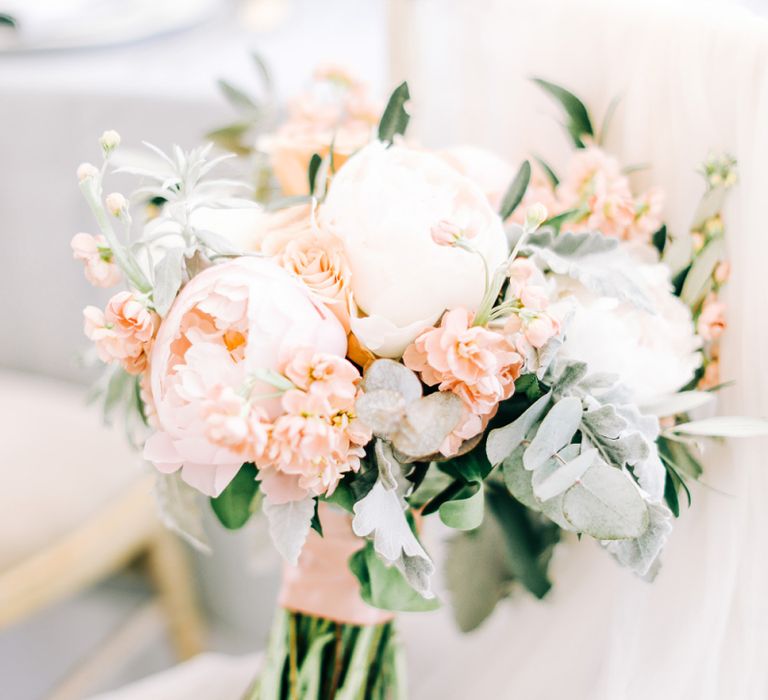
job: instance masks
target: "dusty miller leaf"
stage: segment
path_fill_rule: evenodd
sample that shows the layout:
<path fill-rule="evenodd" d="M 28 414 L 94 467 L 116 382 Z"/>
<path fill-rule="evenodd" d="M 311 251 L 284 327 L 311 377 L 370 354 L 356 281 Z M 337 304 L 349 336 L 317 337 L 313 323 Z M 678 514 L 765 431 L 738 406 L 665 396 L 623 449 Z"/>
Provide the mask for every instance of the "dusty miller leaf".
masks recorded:
<path fill-rule="evenodd" d="M 301 500 L 279 504 L 272 503 L 269 499 L 265 499 L 262 506 L 263 511 L 267 518 L 269 526 L 269 532 L 277 550 L 287 562 L 295 566 L 310 530 L 312 521 L 315 511 L 315 499 L 307 497 Z"/>
<path fill-rule="evenodd" d="M 175 298 L 182 283 L 184 259 L 184 247 L 175 247 L 165 251 L 163 257 L 155 267 L 154 273 L 155 285 L 152 296 L 155 309 L 160 316 L 165 316 Z"/>
<path fill-rule="evenodd" d="M 198 492 L 182 480 L 179 471 L 171 474 L 158 474 L 155 483 L 154 493 L 160 519 L 163 525 L 180 536 L 194 548 L 207 554 L 211 553 L 210 543 L 204 530 Z"/>
<path fill-rule="evenodd" d="M 668 508 L 661 504 L 652 504 L 648 506 L 649 522 L 645 532 L 637 538 L 633 539 L 604 542 L 603 545 L 621 565 L 627 567 L 640 577 L 647 577 L 650 573 L 655 574 L 658 568 L 654 567 L 672 529 L 672 514 Z"/>

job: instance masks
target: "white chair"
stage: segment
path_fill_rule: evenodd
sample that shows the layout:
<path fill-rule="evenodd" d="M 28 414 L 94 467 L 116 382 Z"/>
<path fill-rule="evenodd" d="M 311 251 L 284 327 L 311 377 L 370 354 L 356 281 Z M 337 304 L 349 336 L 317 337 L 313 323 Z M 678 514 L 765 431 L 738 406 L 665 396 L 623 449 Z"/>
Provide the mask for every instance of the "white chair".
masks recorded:
<path fill-rule="evenodd" d="M 563 163 L 570 146 L 558 121 L 559 109 L 527 80 L 536 75 L 571 88 L 600 119 L 614 96 L 622 97 L 606 143 L 627 164 L 652 163 L 652 170 L 634 175 L 639 186 L 657 182 L 667 191 L 667 218 L 673 231 L 685 231 L 702 190 L 702 180 L 694 171 L 710 148 L 728 150 L 738 158 L 741 182 L 729 199 L 726 220 L 733 275 L 727 291 L 730 324 L 722 351 L 724 378 L 736 380 L 736 386 L 721 393 L 721 412 L 768 416 L 768 325 L 765 321 L 768 241 L 765 231 L 768 148 L 768 22 L 731 6 L 683 2 L 573 0 L 395 0 L 392 4 L 393 83 L 407 77 L 413 94 L 416 134 L 426 144 L 470 143 L 493 148 L 514 161 L 535 152 L 554 164 Z M 561 550 L 555 560 L 555 590 L 544 604 L 520 599 L 508 604 L 477 634 L 460 640 L 444 621 L 445 635 L 413 619 L 412 668 L 428 668 L 428 658 L 462 658 L 461 668 L 476 668 L 478 673 L 436 672 L 423 697 L 584 698 L 599 700 L 715 700 L 725 698 L 749 700 L 768 697 L 768 595 L 768 559 L 764 533 L 768 531 L 766 441 L 750 440 L 712 451 L 707 457 L 706 484 L 694 489 L 694 508 L 682 514 L 664 557 L 664 567 L 653 587 L 635 580 L 586 543 Z M 428 655 L 418 640 L 429 635 Z"/>
<path fill-rule="evenodd" d="M 148 622 L 159 613 L 165 618 L 174 648 L 182 660 L 201 650 L 201 628 L 183 552 L 176 541 L 159 525 L 152 496 L 152 477 L 142 470 L 139 456 L 131 449 L 118 429 L 105 429 L 96 407 L 86 407 L 84 388 L 32 375 L 2 371 L 0 375 L 0 477 L 0 630 L 115 573 L 142 557 L 159 593 L 158 602 L 145 607 L 133 625 L 129 621 L 113 641 L 105 643 L 61 685 L 54 697 L 61 700 L 79 698 L 89 685 L 110 670 L 107 664 L 121 661 L 115 649 L 126 635 L 135 639 L 139 629 L 156 629 Z"/>

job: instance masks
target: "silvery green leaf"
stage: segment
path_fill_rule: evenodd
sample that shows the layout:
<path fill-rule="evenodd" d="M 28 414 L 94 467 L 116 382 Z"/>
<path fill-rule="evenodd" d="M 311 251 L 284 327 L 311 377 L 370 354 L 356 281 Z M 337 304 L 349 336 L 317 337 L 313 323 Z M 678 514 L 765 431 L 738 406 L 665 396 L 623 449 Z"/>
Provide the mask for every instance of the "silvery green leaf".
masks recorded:
<path fill-rule="evenodd" d="M 396 489 L 401 496 L 407 495 L 413 484 L 405 478 L 404 465 L 399 461 L 394 453 L 391 444 L 379 439 L 375 443 L 374 447 L 379 474 L 379 478 L 388 490 Z"/>
<path fill-rule="evenodd" d="M 382 389 L 363 393 L 356 399 L 355 408 L 358 418 L 373 431 L 375 435 L 388 438 L 395 432 L 405 413 L 406 403 L 401 393 L 393 390 Z"/>
<path fill-rule="evenodd" d="M 595 463 L 598 453 L 596 449 L 592 448 L 584 452 L 575 458 L 561 465 L 554 460 L 557 465 L 556 470 L 540 483 L 536 478 L 537 472 L 534 473 L 533 490 L 536 497 L 543 501 L 553 498 L 564 492 L 578 481 L 586 471 L 590 467 Z"/>
<path fill-rule="evenodd" d="M 618 439 L 621 434 L 628 426 L 627 421 L 619 415 L 615 407 L 611 405 L 606 405 L 593 410 L 584 412 L 582 420 L 589 426 L 590 430 L 606 438 L 613 440 Z"/>
<path fill-rule="evenodd" d="M 177 534 L 195 549 L 207 554 L 211 553 L 210 543 L 204 529 L 198 492 L 181 479 L 180 472 L 169 474 L 158 474 L 155 482 L 154 493 L 160 520 L 164 526 Z"/>
<path fill-rule="evenodd" d="M 578 531 L 600 540 L 626 539 L 639 537 L 647 528 L 649 520 L 648 507 L 630 477 L 620 469 L 601 465 L 594 465 L 585 472 L 579 482 L 566 491 L 563 502 L 563 513 L 568 522 Z"/>
<path fill-rule="evenodd" d="M 564 492 L 545 500 L 535 498 L 542 513 L 564 530 L 573 531 L 573 528 L 563 515 L 563 506 Z M 534 472 L 525 472 L 531 476 L 530 481 L 533 488 L 538 484 L 551 477 L 562 465 L 554 458 L 548 461 Z M 582 449 L 591 449 L 585 442 L 580 445 L 571 443 L 558 453 L 559 457 L 567 462 L 576 459 Z"/>
<path fill-rule="evenodd" d="M 565 361 L 558 369 L 559 375 L 553 385 L 553 392 L 555 395 L 562 396 L 566 395 L 571 388 L 580 383 L 587 373 L 587 363 L 576 361 Z"/>
<path fill-rule="evenodd" d="M 536 510 L 540 510 L 540 504 L 533 491 L 532 482 L 532 477 L 533 473 L 525 468 L 523 464 L 523 453 L 525 448 L 519 444 L 514 451 L 502 461 L 502 472 L 505 484 L 512 496 L 529 508 Z"/>
<path fill-rule="evenodd" d="M 174 300 L 182 283 L 184 259 L 184 247 L 176 247 L 165 250 L 162 258 L 155 267 L 154 273 L 155 285 L 152 298 L 155 309 L 160 316 L 165 316 Z"/>
<path fill-rule="evenodd" d="M 660 458 L 655 442 L 650 444 L 649 456 L 633 465 L 632 470 L 637 480 L 639 485 L 646 493 L 651 503 L 659 503 L 663 500 L 666 477 L 666 470 Z"/>
<path fill-rule="evenodd" d="M 381 390 L 389 390 L 399 392 L 407 404 L 414 401 L 422 396 L 422 385 L 416 374 L 402 364 L 393 360 L 385 359 L 377 359 L 366 370 L 361 385 L 364 392 L 371 392 Z"/>
<path fill-rule="evenodd" d="M 708 243 L 695 259 L 692 266 L 685 279 L 681 292 L 680 297 L 683 302 L 692 307 L 696 306 L 706 293 L 713 273 L 718 264 L 725 256 L 725 243 L 723 238 L 715 238 Z"/>
<path fill-rule="evenodd" d="M 209 231 L 199 229 L 195 229 L 193 233 L 196 238 L 204 245 L 217 253 L 225 255 L 235 255 L 240 252 L 224 237 L 216 233 Z"/>
<path fill-rule="evenodd" d="M 661 417 L 672 416 L 694 410 L 713 401 L 715 397 L 712 393 L 703 391 L 684 391 L 679 393 L 662 396 L 656 398 L 639 406 L 643 412 L 652 414 Z"/>
<path fill-rule="evenodd" d="M 768 423 L 765 419 L 743 416 L 723 416 L 679 424 L 673 427 L 670 432 L 681 434 L 701 436 L 734 438 L 745 437 L 755 437 L 768 435 Z"/>
<path fill-rule="evenodd" d="M 474 481 L 469 484 L 454 498 L 442 504 L 439 509 L 440 520 L 447 526 L 459 530 L 472 530 L 480 526 L 484 518 L 484 489 L 482 481 Z"/>
<path fill-rule="evenodd" d="M 672 530 L 672 514 L 668 508 L 661 504 L 652 504 L 648 506 L 649 522 L 645 531 L 638 538 L 605 542 L 602 544 L 621 565 L 630 569 L 640 577 L 648 577 L 649 573 L 653 576 L 657 572 L 658 568 L 654 566 Z"/>
<path fill-rule="evenodd" d="M 460 398 L 451 392 L 439 391 L 412 402 L 406 406 L 405 414 L 391 440 L 397 450 L 413 458 L 427 456 L 437 452 L 448 435 L 457 427 L 463 415 L 464 407 Z"/>
<path fill-rule="evenodd" d="M 558 236 L 544 248 L 537 244 L 538 239 L 531 237 L 526 245 L 526 249 L 536 261 L 547 266 L 552 272 L 573 278 L 598 295 L 611 297 L 628 302 L 651 313 L 655 312 L 653 306 L 641 287 L 631 274 L 631 264 L 622 250 L 617 248 L 618 242 L 597 232 L 574 233 L 568 232 Z"/>
<path fill-rule="evenodd" d="M 409 584 L 425 598 L 433 598 L 430 580 L 435 567 L 411 529 L 405 516 L 405 503 L 394 489 L 390 490 L 385 487 L 381 480 L 377 480 L 370 492 L 354 504 L 353 511 L 352 529 L 358 537 L 372 537 L 375 551 L 386 561 L 397 566 L 401 570 Z"/>
<path fill-rule="evenodd" d="M 445 575 L 447 586 L 450 592 L 453 614 L 460 629 L 465 633 L 474 630 L 492 613 L 497 603 L 506 596 L 509 584 L 513 577 L 504 556 L 499 556 L 499 552 L 504 550 L 504 540 L 497 519 L 489 517 L 484 520 L 482 525 L 476 530 L 450 538 L 447 544 L 447 556 L 445 562 Z"/>
<path fill-rule="evenodd" d="M 313 498 L 308 497 L 301 500 L 276 505 L 267 498 L 263 501 L 262 509 L 268 521 L 270 535 L 277 550 L 287 562 L 295 566 L 310 530 L 311 522 L 315 512 L 315 502 Z"/>
<path fill-rule="evenodd" d="M 514 452 L 537 422 L 541 419 L 548 407 L 552 396 L 550 392 L 541 397 L 514 421 L 506 426 L 490 431 L 486 442 L 486 453 L 491 465 L 497 465 Z"/>
<path fill-rule="evenodd" d="M 525 468 L 529 470 L 535 470 L 569 443 L 578 429 L 581 422 L 582 412 L 582 403 L 580 399 L 573 397 L 567 397 L 555 403 L 544 418 L 524 454 L 523 459 Z"/>

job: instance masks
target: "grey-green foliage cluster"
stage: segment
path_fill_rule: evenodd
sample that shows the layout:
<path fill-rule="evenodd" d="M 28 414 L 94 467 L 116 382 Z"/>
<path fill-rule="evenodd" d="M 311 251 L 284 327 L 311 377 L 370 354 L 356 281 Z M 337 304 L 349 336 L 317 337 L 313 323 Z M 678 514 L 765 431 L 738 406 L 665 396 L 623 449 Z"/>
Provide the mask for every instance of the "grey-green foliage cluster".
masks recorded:
<path fill-rule="evenodd" d="M 588 535 L 600 541 L 623 564 L 642 576 L 649 574 L 669 531 L 670 512 L 661 503 L 664 470 L 659 460 L 654 440 L 659 435 L 656 418 L 642 415 L 627 403 L 622 388 L 608 376 L 587 376 L 584 363 L 565 362 L 549 373 L 546 379 L 551 389 L 510 424 L 491 431 L 486 442 L 486 453 L 491 464 L 500 465 L 508 491 L 524 505 L 541 513 L 565 530 Z M 651 492 L 645 489 L 636 469 L 651 483 L 648 473 L 660 474 L 662 491 Z"/>

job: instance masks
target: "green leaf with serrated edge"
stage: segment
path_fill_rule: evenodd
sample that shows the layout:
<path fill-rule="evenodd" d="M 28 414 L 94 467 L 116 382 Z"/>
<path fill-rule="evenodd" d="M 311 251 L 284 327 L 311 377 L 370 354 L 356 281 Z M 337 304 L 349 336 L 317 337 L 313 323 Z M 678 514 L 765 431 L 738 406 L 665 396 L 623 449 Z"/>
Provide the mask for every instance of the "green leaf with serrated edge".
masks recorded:
<path fill-rule="evenodd" d="M 253 463 L 245 463 L 227 486 L 218 497 L 210 499 L 211 506 L 216 516 L 223 526 L 229 529 L 238 529 L 244 526 L 252 514 L 251 505 L 260 485 L 256 479 L 258 471 Z"/>
<path fill-rule="evenodd" d="M 568 118 L 566 127 L 576 147 L 584 148 L 583 136 L 593 136 L 593 129 L 589 115 L 585 106 L 573 93 L 558 85 L 539 78 L 535 78 L 531 80 L 561 104 Z"/>
<path fill-rule="evenodd" d="M 526 469 L 535 470 L 563 448 L 570 443 L 580 425 L 583 411 L 581 400 L 575 397 L 566 397 L 555 403 L 545 416 L 524 454 L 523 461 Z"/>
<path fill-rule="evenodd" d="M 308 174 L 309 190 L 310 194 L 314 194 L 316 177 L 321 164 L 322 164 L 322 158 L 318 153 L 313 153 L 308 166 Z"/>
<path fill-rule="evenodd" d="M 499 464 L 515 450 L 526 437 L 529 432 L 545 413 L 551 400 L 551 393 L 547 393 L 531 405 L 526 411 L 510 424 L 490 431 L 486 441 L 486 452 L 489 462 L 493 465 Z"/>
<path fill-rule="evenodd" d="M 484 490 L 482 481 L 476 481 L 467 485 L 452 499 L 442 504 L 439 509 L 440 520 L 447 526 L 459 530 L 471 530 L 480 526 L 483 520 L 484 510 Z"/>
<path fill-rule="evenodd" d="M 649 518 L 648 509 L 641 495 L 629 476 L 618 468 L 596 465 L 585 471 L 579 482 L 566 491 L 563 504 L 564 517 L 578 531 L 600 540 L 624 539 L 638 537 L 643 533 L 648 525 Z"/>
<path fill-rule="evenodd" d="M 381 142 L 387 143 L 391 143 L 396 135 L 404 135 L 411 116 L 406 112 L 405 107 L 406 102 L 410 99 L 409 89 L 407 83 L 403 82 L 395 89 L 390 97 L 381 119 L 378 130 L 378 137 Z"/>
<path fill-rule="evenodd" d="M 515 177 L 505 193 L 500 206 L 499 213 L 502 220 L 506 220 L 515 210 L 522 200 L 530 182 L 531 176 L 531 168 L 530 163 L 526 160 L 521 165 Z"/>
<path fill-rule="evenodd" d="M 667 239 L 667 228 L 665 223 L 652 235 L 652 243 L 661 256 L 663 254 Z"/>
<path fill-rule="evenodd" d="M 399 612 L 435 610 L 441 605 L 436 598 L 425 599 L 407 583 L 402 573 L 395 566 L 388 566 L 376 555 L 371 542 L 367 542 L 364 547 L 354 554 L 349 561 L 350 569 L 360 583 L 360 595 L 363 600 L 374 607 Z"/>
<path fill-rule="evenodd" d="M 496 519 L 502 531 L 509 567 L 515 579 L 519 580 L 535 597 L 542 598 L 551 587 L 547 574 L 546 562 L 542 556 L 548 543 L 542 536 L 533 529 L 528 517 L 526 508 L 510 496 L 503 487 L 494 487 L 487 490 L 488 505 L 491 512 Z"/>
<path fill-rule="evenodd" d="M 559 185 L 560 181 L 558 177 L 550 165 L 542 158 L 538 156 L 534 156 L 534 157 L 538 164 L 544 172 L 550 183 L 553 189 Z"/>

